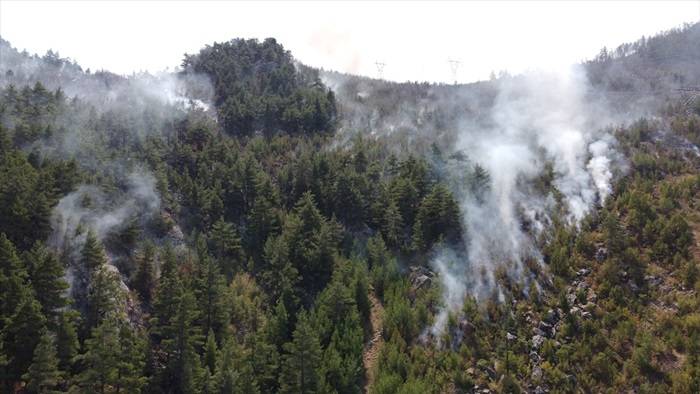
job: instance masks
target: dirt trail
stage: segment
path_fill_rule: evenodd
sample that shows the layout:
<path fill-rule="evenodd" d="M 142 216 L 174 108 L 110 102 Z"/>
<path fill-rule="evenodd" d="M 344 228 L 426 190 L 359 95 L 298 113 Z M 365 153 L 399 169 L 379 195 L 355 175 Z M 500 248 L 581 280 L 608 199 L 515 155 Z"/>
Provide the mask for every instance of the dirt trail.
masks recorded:
<path fill-rule="evenodd" d="M 370 320 L 372 335 L 371 339 L 366 343 L 363 353 L 363 363 L 365 371 L 366 382 L 364 390 L 366 394 L 369 392 L 375 381 L 376 367 L 376 363 L 384 341 L 382 334 L 383 327 L 384 309 L 380 301 L 376 296 L 373 289 L 370 289 L 368 295 L 371 305 Z"/>

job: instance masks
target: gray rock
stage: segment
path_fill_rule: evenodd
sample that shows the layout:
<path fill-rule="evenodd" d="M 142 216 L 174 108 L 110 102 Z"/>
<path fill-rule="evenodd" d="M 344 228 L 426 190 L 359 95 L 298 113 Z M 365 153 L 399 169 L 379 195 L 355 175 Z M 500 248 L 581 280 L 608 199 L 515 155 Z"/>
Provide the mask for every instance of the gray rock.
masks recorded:
<path fill-rule="evenodd" d="M 597 249 L 595 257 L 596 261 L 600 262 L 604 261 L 607 257 L 607 249 L 602 247 Z"/>
<path fill-rule="evenodd" d="M 536 335 L 532 337 L 532 348 L 534 349 L 538 349 L 541 347 L 545 340 L 545 337 L 540 335 Z"/>
<path fill-rule="evenodd" d="M 459 328 L 465 337 L 469 337 L 470 336 L 476 331 L 476 327 L 470 322 L 466 319 L 461 319 L 459 323 Z"/>
<path fill-rule="evenodd" d="M 556 310 L 550 309 L 546 312 L 546 313 L 543 320 L 548 323 L 551 324 L 555 324 L 559 319 L 559 314 Z"/>
<path fill-rule="evenodd" d="M 541 381 L 543 374 L 543 373 L 542 369 L 538 366 L 537 366 L 533 368 L 531 374 L 531 379 L 533 382 L 537 382 Z"/>
<path fill-rule="evenodd" d="M 644 280 L 651 286 L 655 287 L 660 285 L 663 281 L 662 279 L 656 276 L 652 275 L 648 275 L 644 277 Z"/>
<path fill-rule="evenodd" d="M 591 303 L 596 303 L 597 301 L 597 295 L 593 289 L 589 288 L 588 291 L 587 297 L 587 301 Z"/>
<path fill-rule="evenodd" d="M 635 293 L 639 292 L 639 287 L 633 281 L 629 281 L 628 284 L 630 288 L 631 291 Z"/>
<path fill-rule="evenodd" d="M 577 285 L 577 291 L 586 291 L 589 287 L 589 286 L 584 280 Z"/>
<path fill-rule="evenodd" d="M 553 327 L 551 324 L 544 322 L 546 321 L 541 321 L 539 324 L 538 328 L 544 333 L 544 336 L 551 337 L 553 332 Z"/>

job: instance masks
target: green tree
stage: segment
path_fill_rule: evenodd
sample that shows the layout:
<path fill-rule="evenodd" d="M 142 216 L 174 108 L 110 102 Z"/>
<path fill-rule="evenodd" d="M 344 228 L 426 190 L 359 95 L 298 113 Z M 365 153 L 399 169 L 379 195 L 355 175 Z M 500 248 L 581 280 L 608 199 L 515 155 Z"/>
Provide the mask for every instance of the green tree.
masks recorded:
<path fill-rule="evenodd" d="M 218 336 L 226 324 L 229 319 L 228 311 L 225 306 L 225 279 L 221 274 L 218 264 L 209 256 L 203 239 L 200 239 L 198 246 L 198 252 L 197 269 L 193 284 L 193 289 L 197 298 L 201 321 L 201 325 L 205 333 L 211 329 Z"/>
<path fill-rule="evenodd" d="M 85 268 L 90 273 L 107 263 L 107 259 L 105 255 L 104 249 L 100 241 L 96 237 L 94 233 L 90 230 L 87 234 L 86 239 L 81 254 L 81 266 Z"/>
<path fill-rule="evenodd" d="M 78 354 L 80 345 L 79 343 L 75 320 L 76 320 L 79 314 L 75 311 L 65 311 L 60 314 L 58 325 L 56 332 L 56 337 L 57 353 L 59 361 L 59 367 L 61 371 L 72 372 L 73 361 Z"/>
<path fill-rule="evenodd" d="M 603 222 L 603 229 L 608 249 L 611 254 L 618 255 L 624 251 L 628 244 L 626 235 L 622 226 L 618 218 L 612 213 L 608 213 Z"/>
<path fill-rule="evenodd" d="M 64 273 L 64 269 L 57 256 L 42 244 L 37 242 L 30 251 L 25 254 L 24 258 L 29 269 L 29 276 L 31 284 L 37 299 L 41 304 L 44 315 L 48 318 L 50 323 L 55 325 L 55 318 L 59 313 L 59 309 L 67 305 L 68 301 L 64 295 L 69 286 L 67 282 L 63 279 Z"/>
<path fill-rule="evenodd" d="M 27 373 L 23 374 L 23 379 L 28 382 L 26 388 L 29 393 L 47 393 L 52 392 L 52 388 L 58 384 L 60 376 L 58 368 L 58 359 L 54 337 L 49 332 L 45 330 L 41 336 L 39 342 L 34 350 L 32 362 Z"/>
<path fill-rule="evenodd" d="M 285 307 L 295 311 L 298 300 L 296 288 L 299 281 L 298 271 L 292 264 L 289 258 L 289 247 L 283 236 L 278 236 L 271 238 L 266 242 L 264 255 L 266 264 L 265 270 L 261 274 L 262 279 L 261 282 L 272 300 L 283 303 Z"/>
<path fill-rule="evenodd" d="M 201 342 L 200 328 L 195 323 L 197 319 L 196 299 L 190 291 L 183 289 L 177 296 L 177 310 L 169 325 L 162 328 L 163 338 L 161 342 L 162 348 L 166 355 L 166 362 L 165 369 L 161 371 L 157 382 L 160 388 L 168 392 L 187 394 L 196 393 L 201 385 L 201 378 L 204 372 L 201 367 L 196 349 Z"/>
<path fill-rule="evenodd" d="M 479 203 L 483 203 L 488 192 L 490 188 L 490 176 L 487 170 L 480 165 L 476 164 L 473 169 L 469 182 L 470 191 L 474 197 Z"/>
<path fill-rule="evenodd" d="M 23 266 L 18 256 L 15 248 L 12 242 L 6 237 L 4 233 L 0 233 L 0 328 L 4 327 L 7 323 L 7 321 L 14 313 L 19 305 L 25 298 L 29 296 L 29 288 L 25 285 L 27 278 L 27 273 Z"/>
<path fill-rule="evenodd" d="M 155 246 L 148 241 L 144 246 L 141 252 L 137 258 L 137 270 L 134 277 L 133 282 L 134 289 L 137 291 L 142 300 L 146 305 L 150 305 L 152 300 L 154 287 L 155 287 Z"/>
<path fill-rule="evenodd" d="M 260 392 L 249 360 L 250 356 L 249 352 L 236 343 L 235 338 L 227 337 L 223 344 L 217 364 L 217 372 L 214 378 L 220 393 L 227 393 L 254 394 Z"/>
<path fill-rule="evenodd" d="M 90 337 L 85 342 L 85 352 L 78 357 L 79 362 L 82 370 L 77 378 L 77 386 L 80 392 L 91 393 L 97 392 L 103 394 L 107 392 L 111 392 L 111 387 L 117 387 L 120 369 L 119 360 L 120 355 L 119 330 L 117 316 L 110 316 L 103 320 L 99 325 L 92 329 Z"/>
<path fill-rule="evenodd" d="M 401 243 L 403 231 L 403 220 L 400 212 L 398 206 L 392 198 L 391 198 L 386 208 L 382 222 L 381 230 L 387 245 L 394 248 L 399 247 Z"/>
<path fill-rule="evenodd" d="M 118 273 L 113 267 L 103 264 L 102 266 L 96 267 L 92 274 L 88 291 L 87 327 L 91 329 L 99 325 L 104 318 L 109 314 L 120 314 L 125 304 L 126 296 L 124 291 L 121 287 L 121 280 Z"/>
<path fill-rule="evenodd" d="M 161 274 L 156 287 L 153 305 L 153 309 L 151 321 L 151 335 L 154 336 L 157 343 L 163 338 L 172 335 L 171 327 L 178 310 L 180 298 L 183 290 L 183 285 L 179 276 L 176 258 L 172 249 L 168 248 L 164 251 L 163 259 L 163 263 L 161 267 Z"/>
<path fill-rule="evenodd" d="M 7 366 L 7 374 L 6 379 L 10 381 L 18 381 L 27 370 L 31 364 L 34 351 L 45 328 L 46 319 L 41 312 L 41 305 L 33 297 L 29 296 L 24 298 L 18 306 L 16 311 L 10 319 L 4 331 L 5 349 L 9 362 Z"/>
<path fill-rule="evenodd" d="M 282 368 L 280 378 L 280 393 L 298 393 L 302 394 L 311 393 L 316 393 L 319 389 L 320 378 L 318 372 L 321 362 L 321 348 L 317 334 L 310 320 L 309 316 L 304 310 L 299 313 L 296 328 L 294 332 L 292 341 L 284 345 L 285 352 L 283 359 Z"/>
<path fill-rule="evenodd" d="M 207 338 L 205 346 L 204 357 L 204 365 L 208 370 L 212 376 L 216 371 L 216 363 L 218 352 L 215 336 L 212 329 L 210 329 Z"/>
<path fill-rule="evenodd" d="M 234 226 L 230 223 L 224 221 L 222 216 L 218 221 L 213 224 L 210 234 L 211 249 L 215 258 L 218 260 L 221 271 L 230 283 L 234 275 L 242 269 L 245 258 L 242 251 L 241 240 Z"/>
<path fill-rule="evenodd" d="M 119 326 L 119 342 L 118 353 L 116 358 L 117 364 L 117 374 L 115 384 L 115 390 L 118 394 L 122 389 L 126 393 L 139 393 L 146 384 L 146 378 L 144 375 L 146 342 L 140 329 L 132 327 L 124 321 Z"/>

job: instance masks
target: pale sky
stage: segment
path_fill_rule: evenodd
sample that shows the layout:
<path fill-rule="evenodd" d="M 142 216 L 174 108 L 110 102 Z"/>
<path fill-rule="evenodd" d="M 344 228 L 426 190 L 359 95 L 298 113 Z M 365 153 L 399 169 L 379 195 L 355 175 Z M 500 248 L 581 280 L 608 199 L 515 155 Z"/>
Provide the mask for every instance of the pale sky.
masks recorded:
<path fill-rule="evenodd" d="M 540 2 L 241 2 L 132 1 L 112 2 L 13 1 L 0 0 L 0 35 L 18 49 L 43 54 L 49 49 L 57 50 L 61 56 L 75 59 L 83 68 L 104 69 L 123 74 L 139 71 L 158 71 L 179 66 L 184 53 L 194 53 L 206 44 L 239 37 L 250 38 L 276 37 L 300 61 L 312 66 L 377 77 L 376 61 L 386 63 L 382 76 L 397 81 L 453 82 L 449 60 L 460 60 L 456 78 L 462 83 L 488 78 L 491 71 L 506 70 L 514 74 L 530 69 L 553 68 L 577 62 L 593 56 L 604 46 L 611 47 L 700 19 L 700 1 Z"/>

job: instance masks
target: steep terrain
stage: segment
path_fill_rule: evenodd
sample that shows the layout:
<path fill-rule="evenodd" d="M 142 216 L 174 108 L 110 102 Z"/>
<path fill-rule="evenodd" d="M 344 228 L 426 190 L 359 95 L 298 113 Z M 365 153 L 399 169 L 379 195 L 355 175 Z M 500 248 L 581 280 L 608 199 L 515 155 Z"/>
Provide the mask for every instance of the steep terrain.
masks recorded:
<path fill-rule="evenodd" d="M 51 52 L 42 57 L 17 51 L 0 40 L 0 381 L 2 392 L 295 393 L 591 392 L 700 393 L 700 103 L 678 89 L 700 85 L 700 25 L 694 24 L 601 53 L 593 60 L 559 72 L 507 76 L 467 85 L 400 84 L 316 70 L 299 64 L 276 40 L 235 40 L 214 44 L 185 57 L 182 71 L 157 75 L 117 76 L 104 71 L 92 72 Z"/>

